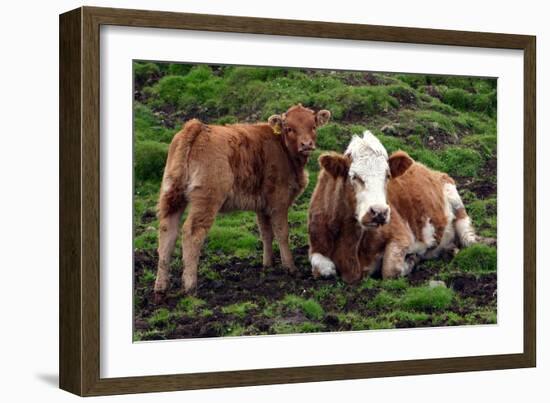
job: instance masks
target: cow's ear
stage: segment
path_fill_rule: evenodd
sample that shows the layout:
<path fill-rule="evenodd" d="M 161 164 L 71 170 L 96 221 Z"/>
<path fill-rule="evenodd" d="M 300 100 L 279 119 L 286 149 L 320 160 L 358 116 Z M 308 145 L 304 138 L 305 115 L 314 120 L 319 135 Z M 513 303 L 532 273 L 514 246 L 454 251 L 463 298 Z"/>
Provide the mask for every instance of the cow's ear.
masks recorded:
<path fill-rule="evenodd" d="M 269 117 L 268 122 L 272 129 L 275 134 L 281 134 L 283 122 L 283 117 L 280 115 L 273 115 Z"/>
<path fill-rule="evenodd" d="M 401 176 L 413 163 L 415 161 L 405 152 L 400 150 L 393 153 L 389 158 L 389 164 L 391 176 L 394 178 Z"/>
<path fill-rule="evenodd" d="M 350 158 L 336 153 L 324 153 L 319 158 L 319 162 L 320 166 L 328 172 L 334 177 L 343 176 L 347 176 L 349 170 L 350 162 Z"/>
<path fill-rule="evenodd" d="M 326 125 L 329 121 L 331 116 L 331 112 L 327 110 L 321 110 L 316 113 L 316 123 L 318 127 L 320 127 Z"/>

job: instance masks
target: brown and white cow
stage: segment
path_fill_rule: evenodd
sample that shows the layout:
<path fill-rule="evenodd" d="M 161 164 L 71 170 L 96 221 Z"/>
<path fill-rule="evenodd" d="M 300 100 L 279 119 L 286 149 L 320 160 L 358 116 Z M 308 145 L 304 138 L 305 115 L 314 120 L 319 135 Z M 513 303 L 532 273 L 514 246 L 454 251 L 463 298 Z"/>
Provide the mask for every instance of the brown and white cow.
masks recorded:
<path fill-rule="evenodd" d="M 189 204 L 189 211 L 183 227 L 183 256 L 184 266 L 182 285 L 185 292 L 194 292 L 197 282 L 197 268 L 201 248 L 218 212 L 234 210 L 249 210 L 256 211 L 259 229 L 263 243 L 263 262 L 266 267 L 272 264 L 272 243 L 274 234 L 280 246 L 282 264 L 291 271 L 296 270 L 289 247 L 288 209 L 307 184 L 307 173 L 304 168 L 310 154 L 315 149 L 316 137 L 316 128 L 327 123 L 330 118 L 330 112 L 326 110 L 316 112 L 297 104 L 283 114 L 271 116 L 267 123 L 218 126 L 205 124 L 197 120 L 189 120 L 171 142 L 161 187 L 158 211 L 160 221 L 158 250 L 159 258 L 155 289 L 157 296 L 162 296 L 169 286 L 169 264 L 177 237 L 180 217 Z"/>
<path fill-rule="evenodd" d="M 368 131 L 362 137 L 354 136 L 344 155 L 332 153 L 322 155 L 319 160 L 322 169 L 310 204 L 308 225 L 310 245 L 310 259 L 314 276 L 330 276 L 339 271 L 344 281 L 353 283 L 381 267 L 383 279 L 409 274 L 418 259 L 437 257 L 443 250 L 455 248 L 455 240 L 461 246 L 468 246 L 478 240 L 452 178 L 446 174 L 432 170 L 414 160 L 405 152 L 397 151 L 388 158 L 386 150 L 377 138 Z"/>

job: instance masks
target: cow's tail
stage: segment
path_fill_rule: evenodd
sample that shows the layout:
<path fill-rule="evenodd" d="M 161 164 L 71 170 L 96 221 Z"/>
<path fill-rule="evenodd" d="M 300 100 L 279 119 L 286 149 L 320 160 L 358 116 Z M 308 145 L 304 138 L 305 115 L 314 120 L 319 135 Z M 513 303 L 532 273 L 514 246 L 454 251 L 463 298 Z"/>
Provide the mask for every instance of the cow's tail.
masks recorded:
<path fill-rule="evenodd" d="M 444 184 L 444 192 L 453 214 L 455 218 L 454 224 L 456 233 L 461 247 L 466 247 L 479 242 L 479 239 L 476 234 L 470 218 L 467 213 L 461 198 L 454 183 L 455 182 L 448 182 Z"/>
<path fill-rule="evenodd" d="M 197 119 L 192 119 L 185 124 L 182 130 L 175 136 L 170 145 L 162 181 L 158 209 L 158 213 L 161 218 L 176 212 L 184 210 L 188 202 L 186 196 L 190 182 L 189 164 L 190 154 L 193 145 L 198 137 L 207 127 Z"/>

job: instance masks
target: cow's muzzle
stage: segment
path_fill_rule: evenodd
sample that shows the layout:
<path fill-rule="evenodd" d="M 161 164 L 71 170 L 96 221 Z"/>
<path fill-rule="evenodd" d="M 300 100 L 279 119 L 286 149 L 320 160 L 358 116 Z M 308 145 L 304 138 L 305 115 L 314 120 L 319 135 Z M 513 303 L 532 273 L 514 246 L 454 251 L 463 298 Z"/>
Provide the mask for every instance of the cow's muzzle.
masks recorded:
<path fill-rule="evenodd" d="M 361 226 L 365 228 L 376 228 L 382 225 L 389 223 L 390 215 L 390 210 L 389 206 L 379 205 L 374 205 L 369 208 L 367 213 L 363 216 L 360 222 Z"/>

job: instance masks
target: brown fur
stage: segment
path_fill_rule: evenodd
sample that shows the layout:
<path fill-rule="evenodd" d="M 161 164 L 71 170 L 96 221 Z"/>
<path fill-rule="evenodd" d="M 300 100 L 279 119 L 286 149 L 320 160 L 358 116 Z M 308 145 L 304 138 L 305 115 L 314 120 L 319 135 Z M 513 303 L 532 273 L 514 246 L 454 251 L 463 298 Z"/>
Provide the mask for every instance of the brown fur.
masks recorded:
<path fill-rule="evenodd" d="M 177 235 L 177 223 L 189 203 L 189 214 L 183 226 L 183 252 L 184 268 L 182 284 L 186 292 L 192 292 L 196 288 L 198 259 L 203 242 L 219 211 L 248 210 L 257 212 L 258 224 L 264 247 L 264 265 L 272 265 L 272 241 L 274 236 L 280 244 L 282 264 L 290 270 L 295 269 L 288 243 L 288 209 L 307 184 L 307 173 L 303 170 L 309 154 L 315 147 L 316 127 L 325 124 L 331 116 L 329 111 L 316 112 L 298 105 L 289 109 L 285 114 L 272 116 L 267 124 L 239 124 L 223 126 L 211 126 L 194 119 L 186 123 L 182 130 L 176 134 L 170 146 L 162 183 L 158 207 L 160 220 L 159 241 L 159 262 L 155 287 L 157 294 L 166 291 L 169 283 L 169 263 Z"/>
<path fill-rule="evenodd" d="M 349 158 L 335 153 L 324 154 L 318 159 L 322 168 L 314 191 L 311 199 L 308 214 L 308 230 L 310 249 L 310 254 L 319 253 L 332 259 L 345 282 L 352 283 L 362 278 L 362 270 L 357 259 L 356 250 L 361 231 L 354 216 L 355 208 L 355 199 L 352 186 L 347 179 L 347 174 L 350 162 Z M 319 275 L 314 271 L 315 276 Z"/>
<path fill-rule="evenodd" d="M 391 209 L 391 218 L 389 223 L 374 229 L 361 229 L 355 218 L 355 200 L 354 191 L 347 174 L 350 162 L 346 157 L 336 154 L 325 154 L 320 157 L 321 172 L 310 203 L 308 228 L 310 245 L 310 256 L 314 253 L 319 253 L 332 260 L 344 281 L 351 282 L 359 280 L 363 274 L 370 274 L 382 265 L 382 277 L 387 278 L 409 273 L 418 256 L 407 256 L 407 251 L 412 244 L 411 233 L 417 241 L 427 242 L 422 231 L 428 221 L 433 225 L 435 242 L 431 249 L 436 250 L 442 239 L 448 220 L 446 212 L 447 206 L 443 188 L 446 183 L 454 184 L 454 180 L 446 174 L 432 170 L 413 160 L 403 150 L 390 155 L 389 162 L 391 176 L 387 188 L 387 199 Z M 454 212 L 456 220 L 468 218 L 465 210 L 462 206 Z"/>

